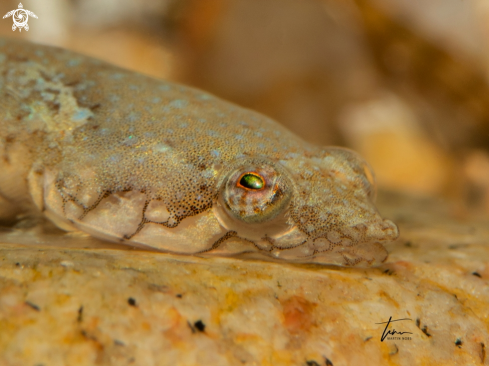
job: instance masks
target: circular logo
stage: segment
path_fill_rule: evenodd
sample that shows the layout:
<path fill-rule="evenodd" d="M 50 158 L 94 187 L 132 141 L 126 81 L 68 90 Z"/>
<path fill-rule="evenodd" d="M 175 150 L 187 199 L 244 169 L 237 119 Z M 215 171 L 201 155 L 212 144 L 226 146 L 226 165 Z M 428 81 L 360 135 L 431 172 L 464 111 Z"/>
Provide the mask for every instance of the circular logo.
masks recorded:
<path fill-rule="evenodd" d="M 13 15 L 13 21 L 16 27 L 22 28 L 27 25 L 28 19 L 28 13 L 23 9 L 16 9 Z"/>

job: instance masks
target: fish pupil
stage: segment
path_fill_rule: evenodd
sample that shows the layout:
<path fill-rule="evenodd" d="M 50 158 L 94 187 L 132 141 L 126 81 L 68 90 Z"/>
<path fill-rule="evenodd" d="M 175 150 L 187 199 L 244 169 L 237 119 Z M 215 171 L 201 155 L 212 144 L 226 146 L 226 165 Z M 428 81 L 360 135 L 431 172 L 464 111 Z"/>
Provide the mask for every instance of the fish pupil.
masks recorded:
<path fill-rule="evenodd" d="M 247 189 L 256 190 L 260 190 L 264 188 L 265 184 L 263 178 L 255 174 L 250 173 L 247 173 L 243 174 L 240 180 L 238 185 Z"/>

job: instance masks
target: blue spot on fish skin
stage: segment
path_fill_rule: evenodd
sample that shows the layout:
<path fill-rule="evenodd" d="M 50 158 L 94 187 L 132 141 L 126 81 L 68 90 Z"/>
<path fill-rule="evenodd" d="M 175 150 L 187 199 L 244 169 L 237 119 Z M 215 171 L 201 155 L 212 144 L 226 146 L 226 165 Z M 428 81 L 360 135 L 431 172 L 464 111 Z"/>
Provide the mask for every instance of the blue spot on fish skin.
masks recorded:
<path fill-rule="evenodd" d="M 75 67 L 80 65 L 81 61 L 81 59 L 71 59 L 67 62 L 67 66 L 70 67 Z"/>
<path fill-rule="evenodd" d="M 37 78 L 36 81 L 36 86 L 41 86 L 41 87 L 45 84 L 45 80 L 42 78 Z"/>
<path fill-rule="evenodd" d="M 80 109 L 72 115 L 72 120 L 76 122 L 79 121 L 81 121 L 88 118 L 93 116 L 93 113 L 90 111 L 86 109 Z"/>
<path fill-rule="evenodd" d="M 219 133 L 213 130 L 208 130 L 207 133 L 208 136 L 213 137 L 219 137 L 220 135 Z"/>
<path fill-rule="evenodd" d="M 135 122 L 140 119 L 140 113 L 136 112 L 131 112 L 128 117 L 128 121 L 131 122 Z"/>
<path fill-rule="evenodd" d="M 3 63 L 6 59 L 6 55 L 2 53 L 0 53 L 0 63 Z"/>
<path fill-rule="evenodd" d="M 290 159 L 294 159 L 299 157 L 299 154 L 295 153 L 288 153 L 286 156 L 286 158 Z"/>
<path fill-rule="evenodd" d="M 337 186 L 335 186 L 335 190 L 339 193 L 341 193 L 339 194 L 343 193 L 343 189 L 341 187 Z"/>
<path fill-rule="evenodd" d="M 173 100 L 173 101 L 169 103 L 169 106 L 174 108 L 181 109 L 187 107 L 189 103 L 188 102 L 187 100 L 177 99 L 178 100 Z"/>
<path fill-rule="evenodd" d="M 215 157 L 216 158 L 218 158 L 220 156 L 220 152 L 217 150 L 212 150 L 211 153 L 211 155 Z"/>
<path fill-rule="evenodd" d="M 204 94 L 200 94 L 198 97 L 199 99 L 204 100 L 209 100 L 215 98 L 212 95 L 203 93 Z"/>
<path fill-rule="evenodd" d="M 118 80 L 123 79 L 125 75 L 121 73 L 117 73 L 110 75 L 110 78 L 114 80 Z"/>
<path fill-rule="evenodd" d="M 129 89 L 132 90 L 139 90 L 139 87 L 137 85 L 133 85 L 133 84 L 129 86 Z"/>
<path fill-rule="evenodd" d="M 121 157 L 118 153 L 117 155 L 113 155 L 107 158 L 110 162 L 119 162 L 121 159 Z"/>
<path fill-rule="evenodd" d="M 101 129 L 100 130 L 100 134 L 103 135 L 108 135 L 110 132 L 108 128 L 103 128 Z"/>
<path fill-rule="evenodd" d="M 157 97 L 156 97 L 152 99 L 152 103 L 156 104 L 161 102 L 161 98 Z"/>
<path fill-rule="evenodd" d="M 36 50 L 35 53 L 35 55 L 39 57 L 43 57 L 44 56 L 44 52 L 41 50 Z"/>
<path fill-rule="evenodd" d="M 243 138 L 243 136 L 238 134 L 239 135 L 235 135 L 235 139 L 238 140 L 242 140 Z"/>
<path fill-rule="evenodd" d="M 324 160 L 325 163 L 330 164 L 334 164 L 336 160 L 333 156 L 329 155 L 327 156 L 325 156 L 323 160 Z"/>
<path fill-rule="evenodd" d="M 159 143 L 154 147 L 154 151 L 158 152 L 162 152 L 163 153 L 168 151 L 172 149 L 171 148 L 169 145 L 163 143 Z"/>
<path fill-rule="evenodd" d="M 303 176 L 307 179 L 311 178 L 313 176 L 313 172 L 310 172 L 312 171 L 306 169 L 306 170 L 303 171 Z"/>
<path fill-rule="evenodd" d="M 183 122 L 179 124 L 180 129 L 181 128 L 185 128 L 188 127 L 188 123 L 187 122 Z"/>
<path fill-rule="evenodd" d="M 257 137 L 261 137 L 264 135 L 260 132 L 255 132 L 255 136 Z"/>
<path fill-rule="evenodd" d="M 43 100 L 48 101 L 53 101 L 55 99 L 55 95 L 53 93 L 45 92 L 41 92 L 41 97 L 42 95 Z"/>
<path fill-rule="evenodd" d="M 111 95 L 109 98 L 110 101 L 114 103 L 117 103 L 120 99 L 120 97 L 116 95 Z"/>
<path fill-rule="evenodd" d="M 129 135 L 122 143 L 122 144 L 127 146 L 131 146 L 135 145 L 138 141 L 138 139 L 137 137 L 133 135 Z"/>
<path fill-rule="evenodd" d="M 171 89 L 170 85 L 166 85 L 167 84 L 163 85 L 160 85 L 158 88 L 162 91 L 169 91 Z"/>

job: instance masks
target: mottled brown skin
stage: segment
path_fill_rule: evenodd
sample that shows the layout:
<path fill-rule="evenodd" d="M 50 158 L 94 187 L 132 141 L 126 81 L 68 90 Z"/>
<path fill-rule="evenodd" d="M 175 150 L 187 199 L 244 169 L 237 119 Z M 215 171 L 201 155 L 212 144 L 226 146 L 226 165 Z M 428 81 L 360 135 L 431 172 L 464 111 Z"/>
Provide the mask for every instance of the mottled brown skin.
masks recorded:
<path fill-rule="evenodd" d="M 375 192 L 373 174 L 366 163 L 355 153 L 345 149 L 320 147 L 308 144 L 269 118 L 221 100 L 202 91 L 137 74 L 69 51 L 24 42 L 2 39 L 0 45 L 0 193 L 4 201 L 4 210 L 40 211 L 64 230 L 80 230 L 104 239 L 166 251 L 185 254 L 238 255 L 251 252 L 279 259 L 347 265 L 371 265 L 385 260 L 387 254 L 381 243 L 398 237 L 397 227 L 390 221 L 380 217 L 373 203 Z M 246 189 L 239 181 L 245 172 L 254 174 L 264 181 L 260 189 Z"/>

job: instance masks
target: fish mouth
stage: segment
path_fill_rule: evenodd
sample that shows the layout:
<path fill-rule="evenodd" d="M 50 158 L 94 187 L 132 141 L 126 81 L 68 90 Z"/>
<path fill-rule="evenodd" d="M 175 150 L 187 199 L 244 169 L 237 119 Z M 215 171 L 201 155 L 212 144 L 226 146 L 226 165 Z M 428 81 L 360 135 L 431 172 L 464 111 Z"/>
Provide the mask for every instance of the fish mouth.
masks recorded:
<path fill-rule="evenodd" d="M 388 253 L 382 244 L 388 242 L 395 240 L 399 235 L 399 231 L 396 225 L 392 221 L 382 219 L 372 222 L 359 224 L 355 226 L 338 229 L 332 229 L 313 236 L 309 236 L 292 244 L 281 246 L 280 239 L 276 240 L 273 250 L 269 253 L 273 257 L 296 262 L 311 262 L 325 264 L 332 264 L 344 266 L 352 266 L 367 267 L 381 263 L 386 260 Z"/>
<path fill-rule="evenodd" d="M 293 228 L 285 234 L 275 238 L 275 246 L 285 250 L 289 250 L 294 249 L 300 246 L 309 246 L 313 248 L 317 251 L 327 251 L 339 246 L 348 247 L 373 242 L 385 243 L 393 241 L 397 239 L 399 235 L 399 230 L 396 224 L 387 219 L 380 219 L 362 223 L 353 226 L 337 227 L 333 226 L 319 232 L 309 233 L 302 232 L 298 227 Z M 286 240 L 290 244 L 279 245 Z"/>

